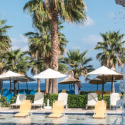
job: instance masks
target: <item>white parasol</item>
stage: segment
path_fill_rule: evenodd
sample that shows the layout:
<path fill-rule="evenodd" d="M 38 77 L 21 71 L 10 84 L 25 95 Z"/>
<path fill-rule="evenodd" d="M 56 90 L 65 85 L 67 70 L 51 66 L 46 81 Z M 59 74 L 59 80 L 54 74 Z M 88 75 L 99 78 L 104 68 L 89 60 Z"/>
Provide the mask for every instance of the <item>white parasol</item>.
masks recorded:
<path fill-rule="evenodd" d="M 46 70 L 42 72 L 37 75 L 36 74 L 33 78 L 47 79 L 51 79 L 56 78 L 66 77 L 66 75 L 62 74 L 59 72 L 49 68 L 49 69 Z M 50 86 L 48 89 L 48 96 L 47 103 L 47 107 L 44 108 L 51 108 L 49 105 L 49 92 Z"/>
<path fill-rule="evenodd" d="M 104 76 L 107 75 L 122 75 L 112 70 L 107 68 L 108 67 L 103 66 L 87 74 L 88 75 L 98 75 L 102 76 L 102 99 L 103 99 L 104 85 Z"/>

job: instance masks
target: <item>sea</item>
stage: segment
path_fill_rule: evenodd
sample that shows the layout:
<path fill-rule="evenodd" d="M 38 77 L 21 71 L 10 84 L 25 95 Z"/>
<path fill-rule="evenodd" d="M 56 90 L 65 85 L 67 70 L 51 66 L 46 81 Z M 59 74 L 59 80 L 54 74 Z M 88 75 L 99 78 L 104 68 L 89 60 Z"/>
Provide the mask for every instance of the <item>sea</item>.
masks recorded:
<path fill-rule="evenodd" d="M 81 83 L 82 86 L 81 91 L 96 91 L 97 89 L 97 85 L 93 85 L 88 83 Z M 29 82 L 28 85 L 28 89 L 31 90 L 37 90 L 37 83 L 35 82 Z M 58 90 L 63 90 L 64 89 L 68 91 L 69 91 L 69 85 L 62 85 L 58 84 Z M 106 83 L 104 86 L 104 91 L 111 91 L 111 83 Z M 19 83 L 19 90 L 26 89 L 27 89 L 26 83 Z M 7 83 L 3 83 L 3 87 L 1 88 L 6 89 L 10 89 L 10 83 L 9 82 Z M 115 83 L 115 91 L 118 92 L 119 92 L 119 84 L 121 83 Z M 45 90 L 45 83 L 40 83 L 40 88 L 41 90 Z M 98 90 L 102 90 L 102 85 L 98 85 Z M 14 89 L 14 85 L 12 82 L 12 89 Z M 17 83 L 16 89 L 18 90 L 18 85 Z M 71 90 L 71 85 L 70 88 Z"/>

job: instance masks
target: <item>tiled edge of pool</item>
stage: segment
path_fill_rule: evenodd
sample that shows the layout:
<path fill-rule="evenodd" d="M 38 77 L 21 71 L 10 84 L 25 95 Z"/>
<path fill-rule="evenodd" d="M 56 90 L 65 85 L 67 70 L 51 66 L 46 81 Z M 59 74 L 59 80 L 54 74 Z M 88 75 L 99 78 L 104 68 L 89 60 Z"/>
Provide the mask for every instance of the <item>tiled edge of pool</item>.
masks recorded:
<path fill-rule="evenodd" d="M 30 125 L 112 125 L 110 124 L 62 124 L 48 123 L 44 123 L 46 124 L 42 123 L 44 124 L 40 123 L 30 123 Z M 16 124 L 18 123 L 0 123 L 2 125 L 18 125 Z M 19 125 L 21 125 L 23 125 L 22 124 L 18 124 Z M 23 124 L 24 125 L 28 125 L 27 124 Z M 119 124 L 114 124 L 117 125 Z"/>
<path fill-rule="evenodd" d="M 95 113 L 63 113 L 66 115 L 93 115 Z M 35 114 L 48 115 L 52 113 L 53 112 L 30 112 L 31 114 Z M 4 112 L 0 112 L 0 114 L 13 114 L 20 113 L 17 111 L 13 111 L 15 112 L 10 111 L 12 112 L 8 112 L 2 111 Z M 122 115 L 122 113 L 105 113 L 108 115 Z"/>

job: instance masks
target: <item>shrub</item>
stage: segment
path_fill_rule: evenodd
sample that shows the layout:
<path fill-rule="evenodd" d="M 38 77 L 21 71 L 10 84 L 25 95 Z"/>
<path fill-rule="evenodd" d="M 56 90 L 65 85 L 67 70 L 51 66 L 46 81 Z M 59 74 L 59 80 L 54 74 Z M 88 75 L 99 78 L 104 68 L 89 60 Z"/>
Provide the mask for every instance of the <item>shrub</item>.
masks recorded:
<path fill-rule="evenodd" d="M 68 105 L 68 108 L 85 108 L 87 103 L 87 98 L 88 94 L 78 95 L 73 94 L 69 94 L 68 97 L 68 103 L 67 101 Z M 52 106 L 53 102 L 58 99 L 58 94 L 50 94 L 49 97 L 49 105 Z M 10 105 L 7 100 L 7 98 L 2 96 L 0 99 L 0 101 L 3 107 L 5 107 L 10 106 Z M 104 95 L 103 98 L 103 100 L 107 102 L 107 106 L 109 109 L 110 103 L 110 99 L 109 101 L 110 95 Z M 29 100 L 33 101 L 32 102 L 33 104 L 34 100 L 34 95 L 32 95 L 28 94 L 26 99 Z M 47 101 L 48 95 L 44 95 L 44 101 L 45 105 L 47 105 Z M 9 102 L 14 103 L 15 103 L 16 99 L 16 97 L 12 97 L 11 101 Z M 100 95 L 98 95 L 98 100 L 102 100 L 102 96 Z M 122 94 L 121 99 L 123 96 Z"/>
<path fill-rule="evenodd" d="M 0 98 L 1 107 L 10 107 L 10 103 L 9 103 L 7 98 L 3 96 Z"/>
<path fill-rule="evenodd" d="M 10 101 L 11 105 L 12 104 L 16 102 L 17 95 L 16 97 L 12 97 Z"/>
<path fill-rule="evenodd" d="M 49 105 L 52 106 L 53 102 L 58 99 L 58 94 L 50 94 L 49 97 Z M 47 101 L 48 95 L 44 95 L 44 101 L 45 105 L 47 105 Z"/>
<path fill-rule="evenodd" d="M 31 94 L 27 95 L 26 100 L 31 100 L 33 104 L 34 100 L 34 95 L 29 95 Z"/>

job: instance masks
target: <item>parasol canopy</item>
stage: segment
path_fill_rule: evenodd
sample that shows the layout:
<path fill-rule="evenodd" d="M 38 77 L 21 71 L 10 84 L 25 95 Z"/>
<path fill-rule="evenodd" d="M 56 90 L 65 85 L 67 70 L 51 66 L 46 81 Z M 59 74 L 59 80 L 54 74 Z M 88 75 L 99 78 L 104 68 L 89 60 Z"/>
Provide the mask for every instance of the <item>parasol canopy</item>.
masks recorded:
<path fill-rule="evenodd" d="M 24 77 L 26 76 L 10 71 L 7 71 L 7 72 L 1 75 L 0 78 L 2 80 L 7 79 L 5 80 L 10 80 L 10 86 L 11 96 L 12 98 L 12 92 L 11 85 L 11 81 L 12 79 L 16 79 L 16 80 L 22 77 L 25 79 Z"/>
<path fill-rule="evenodd" d="M 72 87 L 72 83 L 76 83 L 77 82 L 81 83 L 81 81 L 80 81 L 77 79 L 76 79 L 70 75 L 68 75 L 68 77 L 61 81 L 59 84 L 64 84 L 62 85 L 69 84 L 69 91 L 70 89 L 70 83 L 71 85 L 71 89 Z"/>
<path fill-rule="evenodd" d="M 91 80 L 88 82 L 91 84 L 102 84 L 102 80 L 98 78 L 95 78 Z M 106 81 L 103 83 L 106 84 Z"/>
<path fill-rule="evenodd" d="M 66 77 L 66 75 L 62 74 L 59 72 L 49 68 L 49 69 L 46 70 L 40 73 L 39 74 L 34 76 L 33 78 L 47 79 L 52 79 L 57 78 Z M 49 105 L 49 94 L 50 84 L 48 88 L 48 93 L 47 106 L 46 108 L 50 108 Z"/>
<path fill-rule="evenodd" d="M 113 80 L 118 80 L 122 79 L 123 75 L 124 74 L 115 70 L 112 71 L 114 71 L 120 75 L 115 75 L 113 76 Z M 109 76 L 105 75 L 104 78 L 104 80 L 112 80 L 112 75 L 107 75 Z M 102 79 L 102 77 L 101 76 L 97 76 L 97 78 Z"/>
<path fill-rule="evenodd" d="M 98 75 L 102 76 L 102 99 L 103 99 L 104 85 L 105 81 L 104 83 L 104 76 L 109 75 L 116 76 L 117 75 L 121 75 L 121 74 L 116 72 L 112 70 L 107 68 L 108 67 L 103 66 L 87 74 L 88 75 Z"/>
<path fill-rule="evenodd" d="M 66 77 L 66 75 L 60 73 L 60 72 L 53 70 L 49 68 L 49 69 L 46 70 L 40 73 L 39 74 L 34 76 L 33 78 L 47 79 L 52 79 L 57 78 Z"/>
<path fill-rule="evenodd" d="M 36 81 L 36 80 L 30 77 L 29 77 L 26 75 L 25 77 L 21 79 L 20 77 L 18 80 L 15 81 L 18 83 L 29 82 Z M 24 80 L 24 78 L 25 78 L 25 79 Z"/>
<path fill-rule="evenodd" d="M 106 75 L 117 75 L 115 76 L 120 75 L 122 74 L 116 72 L 112 70 L 107 68 L 108 67 L 103 66 L 87 74 L 88 75 L 101 75 L 99 76 Z"/>
<path fill-rule="evenodd" d="M 14 79 L 18 79 L 22 77 L 25 77 L 25 76 L 18 73 L 13 72 L 11 71 L 7 71 L 7 72 L 1 75 L 0 74 L 0 79 L 4 80 L 4 79 L 8 80 L 7 79 L 9 80 L 9 78 Z M 23 78 L 25 79 L 27 78 Z"/>
<path fill-rule="evenodd" d="M 60 82 L 58 83 L 61 84 L 70 84 L 78 82 L 76 81 L 80 82 L 82 82 L 76 79 L 70 75 L 67 75 L 69 76 Z"/>
<path fill-rule="evenodd" d="M 102 84 L 102 79 L 100 79 L 96 77 L 96 78 L 93 79 L 88 82 L 91 84 Z M 106 82 L 112 82 L 112 80 L 104 80 L 104 84 L 106 84 Z M 116 80 L 113 80 L 113 82 L 116 82 Z"/>
<path fill-rule="evenodd" d="M 104 80 L 112 80 L 112 82 L 111 86 L 112 90 L 110 91 L 115 92 L 115 88 L 114 83 L 113 85 L 114 80 L 119 80 L 123 78 L 123 73 L 119 72 L 112 68 L 110 69 L 112 70 L 119 74 L 120 75 L 107 75 L 109 76 L 105 75 L 104 78 Z M 97 76 L 97 78 L 102 79 L 102 77 L 101 76 Z"/>

